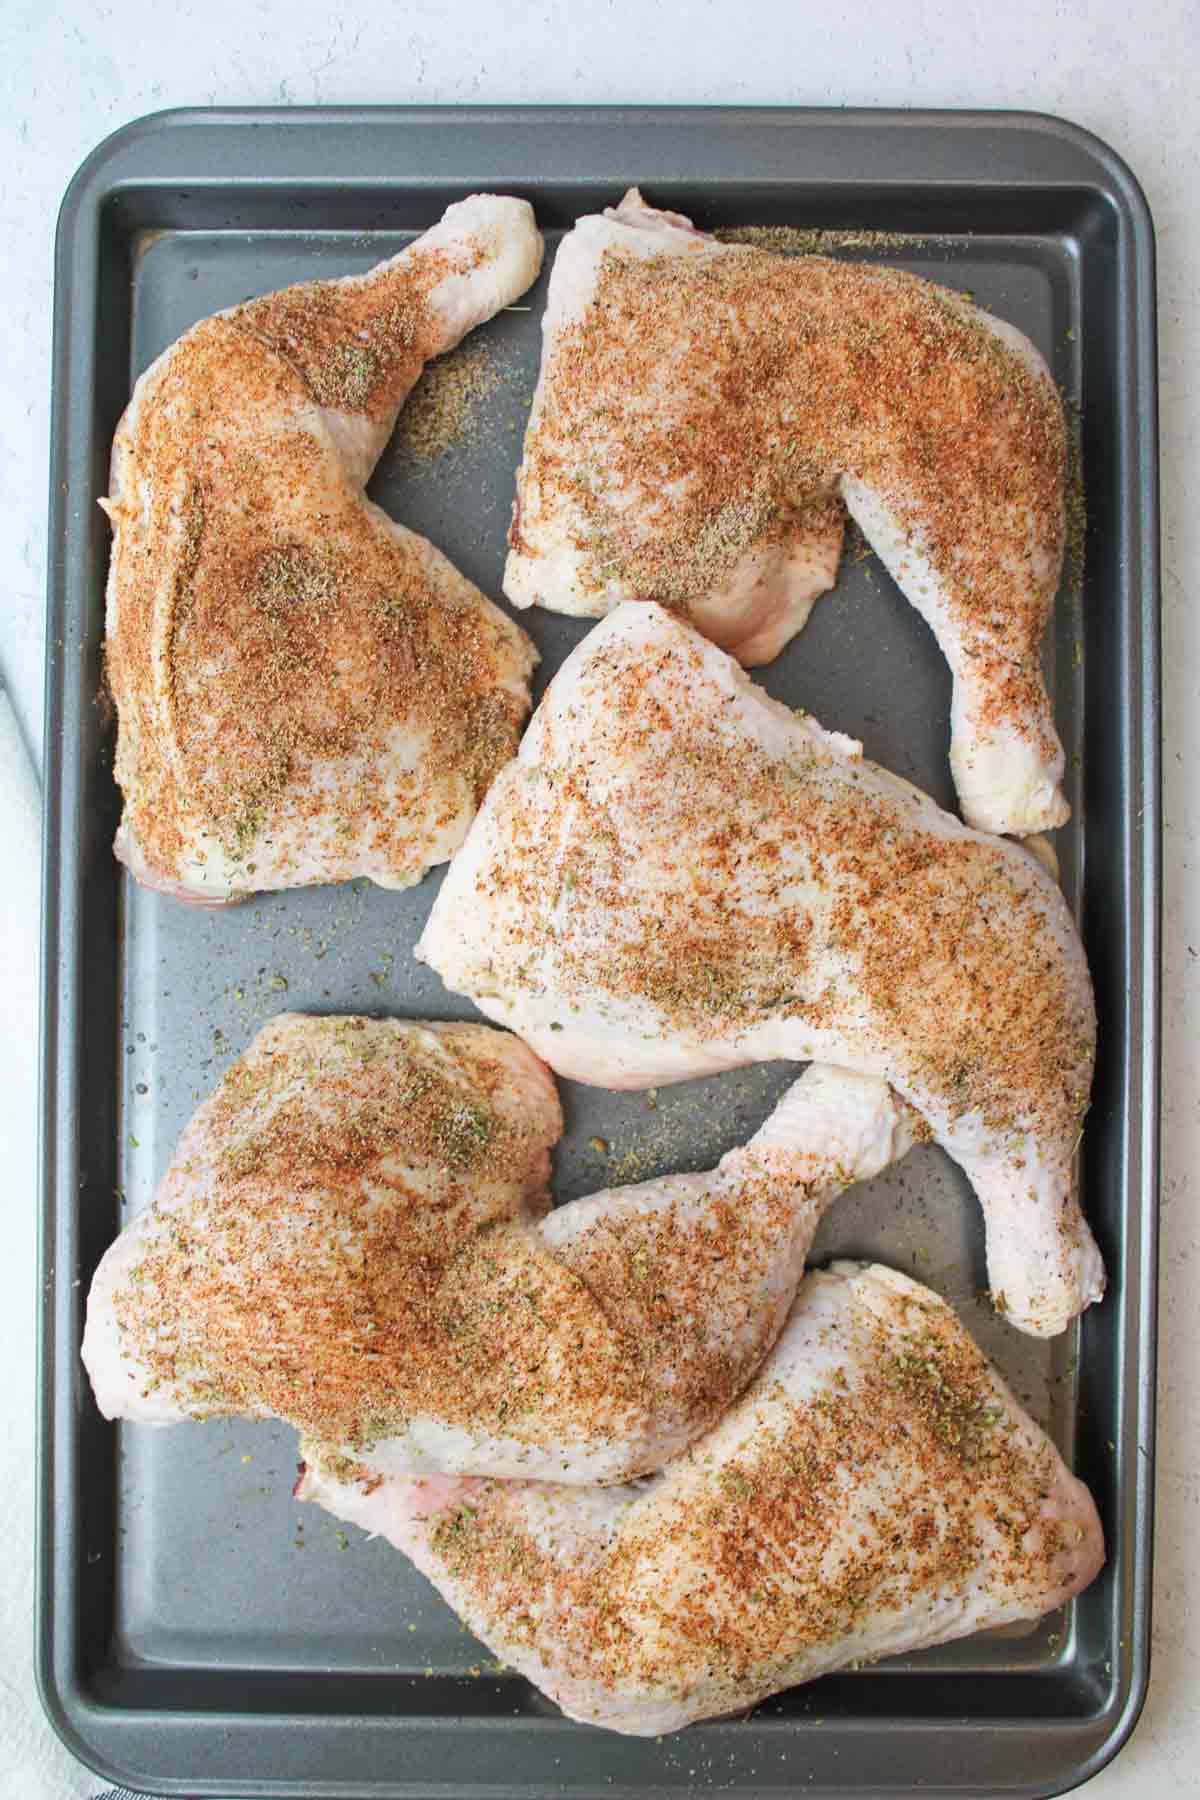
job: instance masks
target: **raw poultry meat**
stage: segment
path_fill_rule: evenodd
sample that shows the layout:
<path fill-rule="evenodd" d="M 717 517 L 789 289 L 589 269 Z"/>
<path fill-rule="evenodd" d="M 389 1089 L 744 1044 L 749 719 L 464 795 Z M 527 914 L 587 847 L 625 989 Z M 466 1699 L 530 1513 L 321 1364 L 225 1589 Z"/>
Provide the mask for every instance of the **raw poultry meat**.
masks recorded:
<path fill-rule="evenodd" d="M 441 221 L 397 256 L 365 275 L 286 288 L 199 322 L 140 378 L 115 438 L 108 509 L 115 530 L 107 597 L 107 674 L 119 721 L 115 772 L 126 802 L 115 850 L 139 880 L 200 903 L 220 903 L 254 892 L 365 875 L 387 887 L 406 887 L 457 847 L 492 776 L 512 753 L 525 717 L 534 651 L 524 634 L 425 540 L 397 524 L 364 497 L 363 487 L 423 366 L 519 295 L 537 276 L 543 249 L 527 202 L 480 194 L 449 208 Z"/>
<path fill-rule="evenodd" d="M 388 1390 L 390 1374 L 420 1328 L 422 1292 L 479 1232 L 537 1219 L 547 1211 L 550 1152 L 563 1127 L 554 1083 L 543 1066 L 517 1039 L 488 1027 L 281 1013 L 264 1027 L 186 1126 L 152 1205 L 134 1219 L 105 1254 L 92 1281 L 82 1354 L 103 1414 L 165 1424 L 203 1414 L 303 1416 L 310 1431 L 326 1416 L 360 1418 Z"/>
<path fill-rule="evenodd" d="M 593 1195 L 545 1217 L 549 1151 L 562 1126 L 552 1079 L 519 1041 L 484 1026 L 433 1026 L 284 1015 L 265 1029 L 188 1126 L 153 1206 L 129 1226 L 100 1263 L 89 1298 L 83 1356 L 104 1414 L 160 1422 L 225 1413 L 280 1416 L 322 1439 L 331 1455 L 381 1472 L 430 1470 L 537 1476 L 577 1483 L 621 1480 L 657 1467 L 710 1426 L 752 1377 L 782 1327 L 823 1209 L 851 1182 L 872 1176 L 909 1146 L 917 1121 L 880 1080 L 817 1067 L 796 1082 L 755 1137 L 709 1173 L 677 1175 Z"/>
<path fill-rule="evenodd" d="M 588 1491 L 550 1483 L 357 1477 L 306 1445 L 297 1496 L 392 1542 L 424 1572 L 476 1635 L 577 1719 L 631 1734 L 654 1735 L 747 1707 L 771 1694 L 858 1660 L 912 1650 L 1049 1612 L 1090 1583 L 1104 1561 L 1103 1537 L 1092 1498 L 1013 1397 L 943 1300 L 903 1276 L 876 1266 L 837 1264 L 804 1280 L 789 1321 L 754 1383 L 707 1436 L 648 1482 Z"/>
<path fill-rule="evenodd" d="M 890 268 L 714 241 L 678 215 L 651 209 L 633 189 L 619 206 L 580 220 L 557 251 L 545 313 L 543 362 L 519 475 L 504 592 L 516 603 L 597 617 L 624 599 L 668 602 L 747 665 L 769 661 L 804 624 L 816 597 L 835 581 L 846 509 L 937 638 L 953 672 L 951 764 L 966 820 L 984 829 L 1027 834 L 1064 823 L 1063 760 L 1040 667 L 1040 645 L 1059 579 L 1064 544 L 1066 441 L 1061 400 L 1039 353 L 1015 327 L 975 307 L 964 295 Z"/>
<path fill-rule="evenodd" d="M 861 747 L 770 699 L 726 654 L 657 604 L 626 604 L 594 629 L 560 668 L 527 731 L 517 759 L 499 775 L 437 898 L 416 953 L 493 1019 L 515 1031 L 561 1074 L 610 1088 L 649 1086 L 773 1058 L 812 1059 L 882 1077 L 914 1105 L 972 1181 L 985 1212 L 990 1282 L 996 1302 L 1025 1331 L 1054 1334 L 1104 1289 L 1102 1263 L 1075 1196 L 1074 1161 L 1090 1090 L 1096 1025 L 1084 950 L 1060 890 L 1021 845 L 969 830 L 909 785 L 861 758 Z"/>

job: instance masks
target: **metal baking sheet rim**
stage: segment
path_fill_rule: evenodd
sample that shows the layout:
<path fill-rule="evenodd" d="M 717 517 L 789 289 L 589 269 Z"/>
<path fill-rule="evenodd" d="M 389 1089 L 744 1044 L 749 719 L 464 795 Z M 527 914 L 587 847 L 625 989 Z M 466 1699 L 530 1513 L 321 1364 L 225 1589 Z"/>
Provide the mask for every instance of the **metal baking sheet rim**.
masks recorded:
<path fill-rule="evenodd" d="M 932 1769 L 961 1768 L 964 1778 L 910 1783 L 940 1794 L 1060 1793 L 1095 1774 L 1125 1743 L 1140 1713 L 1149 1681 L 1157 1230 L 1160 888 L 1159 606 L 1154 234 L 1147 204 L 1132 174 L 1105 144 L 1065 121 L 1035 114 L 715 108 L 541 108 L 202 109 L 155 115 L 119 130 L 85 160 L 62 202 L 56 254 L 49 542 L 41 1063 L 42 1198 L 36 1669 L 49 1720 L 72 1751 L 107 1778 L 160 1792 L 305 1797 L 463 1794 L 463 1785 L 350 1774 L 348 1764 L 388 1762 L 401 1721 L 388 1715 L 121 1711 L 127 1728 L 162 1734 L 160 1767 L 125 1766 L 108 1751 L 114 1710 L 86 1685 L 75 1573 L 81 1556 L 73 1427 L 86 1400 L 77 1354 L 80 1074 L 86 1031 L 81 984 L 95 926 L 82 903 L 88 858 L 108 849 L 88 842 L 77 751 L 95 692 L 98 620 L 87 621 L 80 596 L 95 588 L 98 542 L 92 520 L 109 446 L 92 442 L 82 408 L 96 375 L 101 213 L 123 186 L 189 184 L 314 192 L 351 182 L 373 197 L 489 182 L 537 196 L 541 184 L 619 183 L 612 171 L 635 153 L 645 181 L 710 182 L 728 192 L 819 183 L 847 201 L 860 189 L 1091 190 L 1117 217 L 1115 408 L 1121 425 L 1122 637 L 1128 708 L 1121 724 L 1129 755 L 1119 815 L 1108 821 L 1126 876 L 1129 1037 L 1116 1049 L 1129 1090 L 1123 1145 L 1128 1233 L 1113 1424 L 1123 1469 L 1116 1529 L 1110 1529 L 1113 1660 L 1107 1700 L 1084 1718 L 852 1717 L 833 1723 L 759 1719 L 770 1736 L 800 1734 L 829 1778 L 804 1784 L 805 1793 L 869 1792 L 853 1771 L 888 1768 L 887 1792 L 902 1792 L 899 1760 L 924 1733 Z M 345 1753 L 347 1774 L 277 1781 L 269 1773 L 272 1742 L 321 1729 Z M 508 1778 L 473 1784 L 473 1795 L 640 1794 L 641 1786 L 526 1783 Z M 503 1719 L 448 1714 L 419 1720 L 431 1732 L 493 1730 L 497 1753 L 518 1753 Z M 261 1772 L 218 1767 L 213 1752 L 237 1723 L 256 1738 Z M 380 174 L 382 133 L 393 136 L 402 173 Z M 578 1727 L 554 1721 L 567 1761 Z M 1052 1785 L 1025 1772 L 1048 1752 Z"/>

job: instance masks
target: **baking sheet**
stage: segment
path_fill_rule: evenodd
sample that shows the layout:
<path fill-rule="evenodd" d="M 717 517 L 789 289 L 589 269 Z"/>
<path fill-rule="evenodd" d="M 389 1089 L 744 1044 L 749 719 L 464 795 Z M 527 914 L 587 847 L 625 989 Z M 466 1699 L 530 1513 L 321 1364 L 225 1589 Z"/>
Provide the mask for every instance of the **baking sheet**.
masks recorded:
<path fill-rule="evenodd" d="M 48 821 L 46 1319 L 41 1571 L 43 1692 L 80 1753 L 136 1785 L 165 1792 L 318 1795 L 837 1791 L 1045 1792 L 1095 1764 L 1128 1725 L 1144 1687 L 1149 1504 L 1156 1019 L 1157 674 L 1150 313 L 1136 304 L 1151 274 L 1148 223 L 1121 167 L 1080 134 L 1039 121 L 803 114 L 562 114 L 188 114 L 140 124 L 103 150 L 67 199 L 60 243 L 50 690 L 56 790 Z M 868 1255 L 908 1270 L 946 1295 L 1097 1493 L 1113 1555 L 1105 1578 L 1063 1616 L 842 1675 L 660 1744 L 623 1741 L 571 1724 L 493 1661 L 398 1555 L 289 1500 L 295 1436 L 280 1426 L 223 1422 L 163 1432 L 100 1422 L 77 1363 L 80 1303 L 97 1258 L 120 1224 L 147 1203 L 188 1114 L 266 1018 L 283 1009 L 475 1017 L 410 955 L 441 877 L 398 896 L 361 884 L 271 896 L 222 914 L 199 913 L 135 888 L 112 864 L 111 723 L 94 707 L 106 544 L 98 509 L 112 426 L 138 372 L 199 316 L 300 278 L 369 268 L 474 186 L 527 193 L 548 236 L 548 265 L 562 228 L 633 181 L 703 225 L 778 224 L 888 230 L 906 241 L 847 249 L 967 289 L 1038 342 L 1082 421 L 1091 517 L 1086 580 L 1067 580 L 1045 650 L 1075 817 L 1057 841 L 1065 888 L 1083 922 L 1101 1003 L 1101 1064 L 1083 1160 L 1083 1197 L 1110 1263 L 1110 1298 L 1050 1345 L 1017 1335 L 987 1306 L 978 1214 L 966 1180 L 931 1146 L 842 1200 L 824 1223 L 814 1255 Z M 848 561 L 804 633 L 760 677 L 775 695 L 864 740 L 866 752 L 953 806 L 947 763 L 949 676 L 928 631 L 872 557 Z M 463 440 L 432 462 L 392 443 L 369 490 L 391 513 L 435 540 L 483 590 L 498 596 L 514 470 L 537 364 L 541 284 L 470 340 L 494 381 Z M 756 1128 L 796 1069 L 774 1064 L 638 1096 L 562 1084 L 568 1129 L 555 1161 L 559 1199 L 670 1169 L 707 1167 Z M 543 651 L 538 692 L 587 625 L 537 611 L 520 617 Z"/>

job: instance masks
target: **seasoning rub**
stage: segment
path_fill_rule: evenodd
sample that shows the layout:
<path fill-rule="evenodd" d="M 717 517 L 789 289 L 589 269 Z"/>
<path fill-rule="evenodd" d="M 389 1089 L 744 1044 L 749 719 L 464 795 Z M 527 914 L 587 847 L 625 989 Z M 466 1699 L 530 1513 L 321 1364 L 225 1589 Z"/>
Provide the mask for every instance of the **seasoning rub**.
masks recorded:
<path fill-rule="evenodd" d="M 861 758 L 861 747 L 772 701 L 730 658 L 664 608 L 645 602 L 622 606 L 592 631 L 558 671 L 524 738 L 517 761 L 499 776 L 433 907 L 416 953 L 497 1022 L 515 1030 L 561 1074 L 610 1087 L 648 1087 L 755 1061 L 812 1058 L 885 1078 L 914 1105 L 972 1181 L 986 1213 L 990 1282 L 1014 1323 L 1039 1334 L 1058 1332 L 1103 1290 L 1103 1268 L 1076 1199 L 1073 1162 L 1089 1097 L 1096 1034 L 1085 955 L 1061 891 L 1022 847 L 966 828 L 909 785 Z"/>
<path fill-rule="evenodd" d="M 1065 534 L 1066 436 L 1061 401 L 1041 356 L 1020 332 L 959 294 L 893 268 L 817 255 L 778 255 L 774 237 L 723 243 L 694 230 L 686 219 L 648 207 L 634 189 L 614 210 L 580 220 L 559 249 L 549 285 L 542 366 L 520 469 L 504 592 L 515 602 L 593 617 L 630 598 L 668 604 L 747 665 L 769 661 L 805 623 L 815 598 L 835 581 L 847 509 L 938 640 L 954 672 L 951 762 L 965 817 L 980 828 L 1026 834 L 1064 823 L 1063 762 L 1038 658 L 1059 578 Z"/>

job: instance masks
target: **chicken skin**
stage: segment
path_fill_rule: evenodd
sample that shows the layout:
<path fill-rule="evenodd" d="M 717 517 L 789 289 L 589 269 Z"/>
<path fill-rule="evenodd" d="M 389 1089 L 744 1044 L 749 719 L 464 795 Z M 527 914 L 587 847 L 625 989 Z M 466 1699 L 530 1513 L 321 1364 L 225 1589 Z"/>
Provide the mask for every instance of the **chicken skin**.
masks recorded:
<path fill-rule="evenodd" d="M 108 1250 L 92 1283 L 82 1355 L 104 1414 L 159 1423 L 223 1413 L 281 1416 L 322 1440 L 330 1454 L 378 1473 L 446 1471 L 589 1483 L 624 1480 L 657 1468 L 711 1426 L 751 1378 L 779 1334 L 823 1210 L 851 1182 L 873 1176 L 909 1147 L 917 1121 L 881 1080 L 815 1067 L 795 1083 L 754 1138 L 710 1172 L 677 1175 L 596 1194 L 545 1214 L 549 1152 L 562 1127 L 553 1081 L 518 1040 L 483 1026 L 446 1027 L 284 1015 L 266 1028 L 187 1128 L 155 1201 Z"/>
<path fill-rule="evenodd" d="M 1066 438 L 1061 400 L 1039 353 L 1019 331 L 954 292 L 897 270 L 715 241 L 678 215 L 654 210 L 633 189 L 617 207 L 579 221 L 557 251 L 543 325 L 543 361 L 520 468 L 504 591 L 515 604 L 598 617 L 625 599 L 668 603 L 747 666 L 771 660 L 806 621 L 814 601 L 836 578 L 846 510 L 937 638 L 953 672 L 951 764 L 965 819 L 979 828 L 1025 835 L 1064 823 L 1069 811 L 1060 787 L 1064 760 L 1042 676 L 1039 651 L 1059 580 L 1065 535 Z"/>
<path fill-rule="evenodd" d="M 436 900 L 416 954 L 567 1077 L 615 1088 L 647 1087 L 763 1060 L 810 1059 L 882 1078 L 912 1104 L 972 1181 L 984 1210 L 994 1302 L 1024 1331 L 1055 1334 L 1103 1291 L 1103 1264 L 1078 1205 L 1073 1166 L 1092 1079 L 1096 1021 L 1085 955 L 1061 891 L 1021 845 L 969 830 L 907 783 L 862 759 L 861 747 L 772 700 L 723 652 L 662 607 L 641 602 L 619 607 L 578 646 L 556 674 L 523 739 L 518 759 L 498 777 Z"/>
<path fill-rule="evenodd" d="M 107 676 L 119 719 L 115 772 L 125 800 L 115 851 L 140 881 L 198 903 L 217 904 L 266 890 L 366 876 L 387 887 L 407 887 L 457 847 L 491 778 L 513 752 L 527 711 L 534 651 L 526 636 L 437 550 L 367 501 L 362 489 L 423 366 L 519 295 L 537 277 L 543 249 L 527 202 L 477 195 L 456 205 L 426 234 L 369 274 L 287 288 L 198 323 L 141 376 L 115 437 L 108 502 L 114 537 L 107 596 Z"/>
<path fill-rule="evenodd" d="M 743 1709 L 774 1693 L 859 1660 L 908 1651 L 1045 1614 L 1087 1586 L 1104 1562 L 1103 1539 L 1095 1505 L 941 1299 L 909 1279 L 880 1267 L 844 1263 L 807 1277 L 778 1342 L 750 1388 L 707 1435 L 646 1483 L 591 1490 L 548 1483 L 364 1477 L 330 1464 L 307 1444 L 296 1495 L 394 1544 L 424 1573 L 477 1636 L 575 1719 L 645 1737 Z"/>

